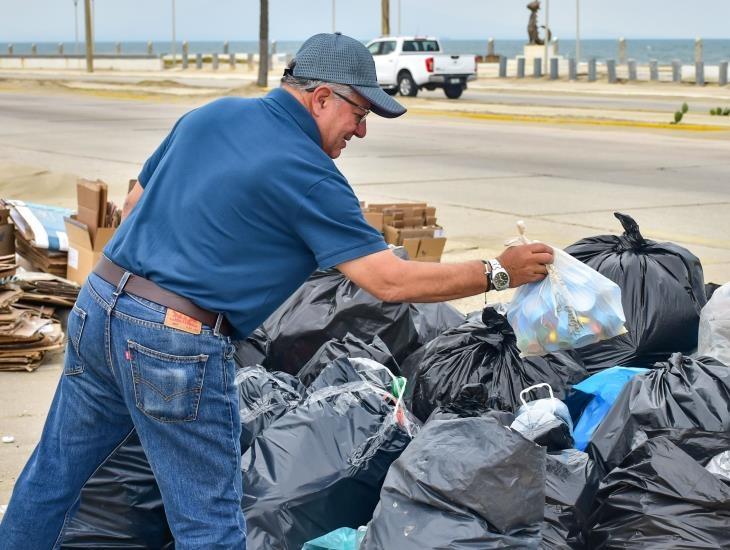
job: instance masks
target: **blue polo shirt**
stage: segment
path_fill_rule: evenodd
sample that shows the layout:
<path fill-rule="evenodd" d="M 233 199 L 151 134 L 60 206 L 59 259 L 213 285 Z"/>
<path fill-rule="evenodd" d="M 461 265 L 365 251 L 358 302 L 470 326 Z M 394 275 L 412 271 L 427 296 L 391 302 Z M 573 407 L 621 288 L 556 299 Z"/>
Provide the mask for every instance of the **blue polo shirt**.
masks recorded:
<path fill-rule="evenodd" d="M 224 313 L 240 338 L 251 333 L 318 268 L 323 269 L 388 248 L 380 234 L 365 221 L 352 188 L 321 147 L 320 135 L 314 119 L 290 93 L 278 88 L 265 97 L 253 99 L 222 98 L 184 115 L 143 167 L 138 180 L 145 190 L 129 218 L 122 224 L 103 252 L 116 264 L 194 302 L 209 311 Z"/>

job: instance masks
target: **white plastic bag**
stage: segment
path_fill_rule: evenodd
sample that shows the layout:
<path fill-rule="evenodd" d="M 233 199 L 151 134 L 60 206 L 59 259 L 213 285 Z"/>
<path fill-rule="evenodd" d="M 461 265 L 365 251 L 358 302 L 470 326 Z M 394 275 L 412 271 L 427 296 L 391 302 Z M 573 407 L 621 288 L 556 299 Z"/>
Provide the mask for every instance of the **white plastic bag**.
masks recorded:
<path fill-rule="evenodd" d="M 515 419 L 510 427 L 525 435 L 539 430 L 541 426 L 549 425 L 553 421 L 557 420 L 567 425 L 572 437 L 573 429 L 573 423 L 567 405 L 555 397 L 551 386 L 546 383 L 541 383 L 526 388 L 520 392 L 520 399 L 522 404 L 517 411 Z M 544 398 L 531 401 L 526 401 L 525 396 L 531 392 L 542 387 L 546 387 L 549 393 L 549 398 Z"/>
<path fill-rule="evenodd" d="M 548 266 L 548 276 L 541 282 L 523 285 L 516 292 L 507 312 L 507 318 L 515 333 L 522 356 L 541 355 L 562 350 L 578 348 L 626 333 L 625 318 L 622 306 L 620 288 L 606 277 L 559 249 L 554 248 L 554 263 Z M 520 237 L 509 244 L 527 244 L 531 242 L 524 237 L 524 223 L 518 222 Z"/>
<path fill-rule="evenodd" d="M 725 365 L 730 366 L 730 282 L 715 290 L 711 298 L 701 311 L 699 326 L 697 355 L 713 357 Z"/>

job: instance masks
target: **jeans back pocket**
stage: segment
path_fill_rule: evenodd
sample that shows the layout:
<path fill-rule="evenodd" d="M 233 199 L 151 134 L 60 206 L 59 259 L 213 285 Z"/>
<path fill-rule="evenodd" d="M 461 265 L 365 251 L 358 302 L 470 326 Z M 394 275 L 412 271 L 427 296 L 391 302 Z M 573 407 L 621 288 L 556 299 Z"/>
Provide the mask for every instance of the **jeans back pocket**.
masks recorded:
<path fill-rule="evenodd" d="M 77 375 L 83 372 L 83 364 L 80 358 L 79 352 L 81 339 L 86 318 L 86 312 L 75 304 L 69 314 L 67 325 L 67 338 L 68 342 L 64 364 L 64 375 Z"/>
<path fill-rule="evenodd" d="M 131 364 L 136 405 L 144 414 L 163 422 L 194 421 L 197 417 L 198 407 L 203 387 L 203 382 L 208 355 L 181 356 L 168 354 L 148 348 L 130 340 L 128 344 L 128 358 Z"/>

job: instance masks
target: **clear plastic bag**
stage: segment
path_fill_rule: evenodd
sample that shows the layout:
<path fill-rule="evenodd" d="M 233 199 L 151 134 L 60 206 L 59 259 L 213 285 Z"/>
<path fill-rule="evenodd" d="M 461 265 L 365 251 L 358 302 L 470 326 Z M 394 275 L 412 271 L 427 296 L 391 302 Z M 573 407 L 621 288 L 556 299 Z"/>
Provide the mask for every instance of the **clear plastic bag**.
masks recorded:
<path fill-rule="evenodd" d="M 626 333 L 625 320 L 621 299 L 621 290 L 616 284 L 593 269 L 572 257 L 560 249 L 554 248 L 554 263 L 548 266 L 548 275 L 542 282 L 525 284 L 519 288 L 508 308 L 507 318 L 517 336 L 517 345 L 523 356 L 548 354 L 562 350 L 575 349 Z M 524 235 L 524 223 L 518 222 L 520 237 L 508 244 L 516 245 L 531 243 Z"/>
<path fill-rule="evenodd" d="M 730 283 L 726 283 L 716 290 L 701 312 L 699 326 L 697 355 L 713 357 L 724 364 L 730 366 Z"/>

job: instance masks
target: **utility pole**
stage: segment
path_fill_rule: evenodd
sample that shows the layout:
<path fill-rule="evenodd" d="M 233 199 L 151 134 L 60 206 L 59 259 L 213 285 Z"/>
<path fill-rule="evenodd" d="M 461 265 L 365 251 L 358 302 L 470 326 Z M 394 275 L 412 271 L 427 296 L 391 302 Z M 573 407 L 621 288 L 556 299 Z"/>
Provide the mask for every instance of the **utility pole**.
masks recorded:
<path fill-rule="evenodd" d="M 269 53 L 269 32 L 268 9 L 268 0 L 260 0 L 260 15 L 259 38 L 259 65 L 257 86 L 262 87 L 267 87 L 268 81 Z"/>
<path fill-rule="evenodd" d="M 176 63 L 176 23 L 175 18 L 176 20 L 175 7 L 175 0 L 172 0 L 172 42 L 171 46 L 172 60 L 172 67 L 174 70 Z"/>
<path fill-rule="evenodd" d="M 74 54 L 77 55 L 79 54 L 78 26 L 78 0 L 73 0 L 74 4 L 74 24 L 75 34 L 74 32 L 75 40 L 75 47 Z"/>
<path fill-rule="evenodd" d="M 386 36 L 390 34 L 390 4 L 389 0 L 381 0 L 381 35 Z"/>
<path fill-rule="evenodd" d="M 401 20 L 402 16 L 401 5 L 401 0 L 397 0 L 398 18 L 398 25 L 397 30 L 399 37 L 401 34 Z"/>
<path fill-rule="evenodd" d="M 91 4 L 91 0 L 84 0 L 85 14 L 85 30 L 86 52 L 86 64 L 87 72 L 93 72 L 93 47 L 94 49 L 92 34 L 92 23 Z"/>
<path fill-rule="evenodd" d="M 332 0 L 332 33 L 336 33 L 336 0 Z"/>

